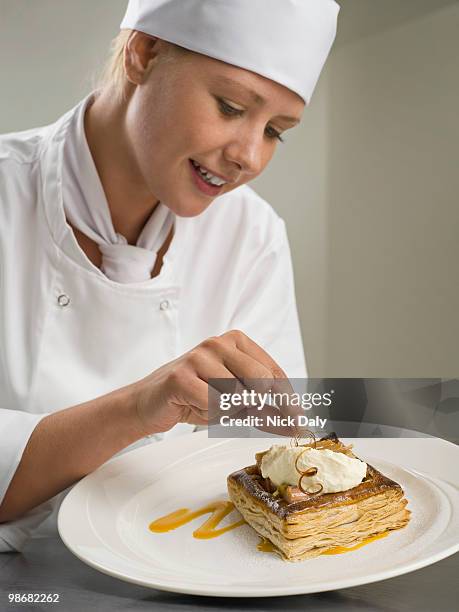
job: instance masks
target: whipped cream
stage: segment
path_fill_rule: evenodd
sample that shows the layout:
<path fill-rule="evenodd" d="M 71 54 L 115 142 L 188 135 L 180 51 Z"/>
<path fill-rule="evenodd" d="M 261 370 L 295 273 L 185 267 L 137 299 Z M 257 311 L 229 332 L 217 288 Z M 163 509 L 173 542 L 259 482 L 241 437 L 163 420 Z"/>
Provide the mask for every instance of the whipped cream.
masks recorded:
<path fill-rule="evenodd" d="M 295 466 L 295 462 L 298 456 L 303 453 L 297 464 L 299 470 L 304 471 L 312 467 L 317 467 L 316 475 L 302 477 L 302 487 L 306 490 L 316 490 L 319 483 L 323 488 L 322 493 L 331 493 L 344 491 L 358 485 L 366 475 L 367 464 L 359 459 L 350 457 L 344 454 L 326 449 L 305 448 L 301 446 L 293 447 L 273 445 L 267 453 L 263 455 L 261 462 L 261 471 L 264 478 L 269 477 L 274 486 L 287 485 L 298 486 L 300 475 Z"/>

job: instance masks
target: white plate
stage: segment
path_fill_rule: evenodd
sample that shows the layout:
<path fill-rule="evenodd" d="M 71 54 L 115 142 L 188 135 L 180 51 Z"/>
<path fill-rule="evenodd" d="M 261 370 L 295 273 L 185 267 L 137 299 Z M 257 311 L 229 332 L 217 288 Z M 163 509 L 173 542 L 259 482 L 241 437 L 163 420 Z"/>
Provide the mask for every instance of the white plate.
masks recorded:
<path fill-rule="evenodd" d="M 312 593 L 364 584 L 403 574 L 433 563 L 459 550 L 459 477 L 456 470 L 459 463 L 459 446 L 437 439 L 366 439 L 344 440 L 353 443 L 356 454 L 402 485 L 413 517 L 407 527 L 355 551 L 333 556 L 325 556 L 296 563 L 285 562 L 272 553 L 262 553 L 257 550 L 258 536 L 247 524 L 211 540 L 196 540 L 191 533 L 203 521 L 202 517 L 169 533 L 153 534 L 147 528 L 152 520 L 182 507 L 196 509 L 210 501 L 227 498 L 226 477 L 230 472 L 253 463 L 254 452 L 268 447 L 272 443 L 269 439 L 222 440 L 208 439 L 206 430 L 140 448 L 112 460 L 79 482 L 68 494 L 61 506 L 58 519 L 59 532 L 65 544 L 81 560 L 104 573 L 134 583 L 163 590 L 200 595 L 257 597 Z M 241 518 L 235 510 L 221 525 Z"/>

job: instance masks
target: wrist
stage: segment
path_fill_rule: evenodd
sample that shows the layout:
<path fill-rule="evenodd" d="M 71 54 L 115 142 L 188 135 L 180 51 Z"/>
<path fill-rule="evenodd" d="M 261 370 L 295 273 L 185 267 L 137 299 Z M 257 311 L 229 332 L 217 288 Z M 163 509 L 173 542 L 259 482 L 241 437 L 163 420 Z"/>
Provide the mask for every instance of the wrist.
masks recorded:
<path fill-rule="evenodd" d="M 137 383 L 119 389 L 113 392 L 113 407 L 122 424 L 122 430 L 125 437 L 126 446 L 131 444 L 142 438 L 146 437 L 149 433 L 146 429 L 141 419 L 138 411 L 139 395 Z"/>

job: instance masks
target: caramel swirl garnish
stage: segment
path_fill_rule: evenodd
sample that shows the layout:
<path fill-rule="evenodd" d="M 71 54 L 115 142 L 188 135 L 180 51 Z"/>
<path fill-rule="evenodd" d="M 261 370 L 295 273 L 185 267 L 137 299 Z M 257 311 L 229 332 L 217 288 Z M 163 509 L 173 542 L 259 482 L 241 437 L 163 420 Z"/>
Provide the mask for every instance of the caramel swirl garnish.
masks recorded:
<path fill-rule="evenodd" d="M 295 460 L 295 469 L 300 475 L 298 483 L 298 487 L 304 494 L 309 495 L 314 495 L 319 493 L 323 490 L 323 486 L 321 483 L 317 483 L 319 489 L 315 491 L 311 491 L 307 489 L 303 488 L 302 482 L 303 478 L 312 476 L 316 475 L 318 471 L 318 467 L 311 467 L 303 471 L 298 467 L 298 461 L 302 456 L 305 452 L 309 450 L 309 448 L 305 448 L 299 455 L 298 454 Z"/>
<path fill-rule="evenodd" d="M 308 474 L 302 473 L 299 480 L 298 486 L 300 490 L 304 493 L 308 495 L 313 495 L 321 493 L 323 490 L 323 486 L 321 483 L 317 483 L 318 487 L 319 487 L 317 490 L 313 491 L 307 490 L 309 489 L 304 489 L 302 485 L 302 479 Z"/>
<path fill-rule="evenodd" d="M 305 431 L 306 435 L 301 436 L 296 426 L 294 426 L 295 430 L 295 434 L 290 441 L 290 447 L 296 446 L 294 447 L 303 446 L 311 446 L 311 443 L 315 449 L 317 444 L 317 440 L 315 435 L 312 431 L 308 430 Z M 310 441 L 305 444 L 300 444 L 300 440 L 308 438 Z"/>

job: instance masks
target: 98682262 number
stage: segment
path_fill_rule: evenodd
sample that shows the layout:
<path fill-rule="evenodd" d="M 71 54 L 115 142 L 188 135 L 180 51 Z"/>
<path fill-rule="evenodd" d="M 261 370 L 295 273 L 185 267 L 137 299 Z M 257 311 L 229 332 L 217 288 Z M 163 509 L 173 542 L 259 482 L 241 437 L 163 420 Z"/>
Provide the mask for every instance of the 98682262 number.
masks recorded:
<path fill-rule="evenodd" d="M 60 598 L 59 594 L 43 593 L 8 593 L 8 599 L 9 603 L 60 603 Z"/>

